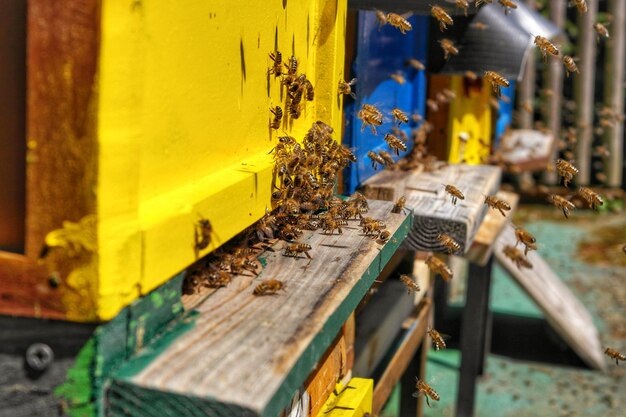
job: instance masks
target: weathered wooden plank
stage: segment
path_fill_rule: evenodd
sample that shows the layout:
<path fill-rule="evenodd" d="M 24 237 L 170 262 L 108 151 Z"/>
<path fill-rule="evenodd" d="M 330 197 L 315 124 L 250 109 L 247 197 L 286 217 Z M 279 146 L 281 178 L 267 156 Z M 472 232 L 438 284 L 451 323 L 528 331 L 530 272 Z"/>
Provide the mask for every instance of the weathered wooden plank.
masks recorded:
<path fill-rule="evenodd" d="M 287 405 L 296 390 L 302 385 L 338 332 L 411 228 L 412 216 L 391 213 L 392 203 L 371 201 L 368 215 L 383 220 L 392 234 L 387 244 L 383 245 L 362 234 L 355 220 L 339 236 L 308 232 L 301 240 L 313 247 L 310 253 L 313 259 L 284 257 L 279 244 L 274 252 L 266 252 L 262 257 L 265 267 L 258 277 L 240 276 L 229 286 L 213 293 L 194 310 L 192 315 L 183 320 L 193 324 L 193 330 L 171 337 L 166 333 L 123 366 L 113 378 L 108 395 L 109 416 L 122 415 L 129 410 L 137 415 L 146 415 L 148 409 L 157 404 L 161 415 L 175 414 L 181 402 L 191 410 L 231 416 L 246 412 L 255 415 L 274 417 Z M 275 296 L 255 297 L 251 292 L 259 279 L 275 278 L 284 281 L 286 289 Z"/>
<path fill-rule="evenodd" d="M 362 192 L 367 198 L 386 201 L 395 201 L 401 196 L 405 194 L 406 185 L 410 180 L 413 175 L 417 175 L 421 170 L 406 172 L 408 171 L 398 171 L 384 170 L 379 173 L 367 179 L 362 186 Z"/>
<path fill-rule="evenodd" d="M 571 292 L 536 251 L 528 252 L 528 259 L 533 265 L 533 269 L 520 269 L 508 258 L 501 252 L 506 245 L 515 245 L 516 240 L 513 228 L 505 227 L 495 244 L 495 256 L 500 265 L 506 269 L 526 293 L 534 300 L 545 315 L 547 320 L 554 329 L 587 364 L 595 369 L 605 370 L 606 362 L 603 357 L 598 332 L 588 312 L 584 306 Z"/>
<path fill-rule="evenodd" d="M 376 415 L 380 413 L 394 387 L 401 378 L 410 362 L 413 358 L 420 344 L 424 341 L 428 323 L 428 319 L 431 309 L 431 303 L 430 299 L 426 299 L 416 309 L 406 333 L 382 375 L 377 382 L 374 389 L 373 400 L 373 413 Z"/>
<path fill-rule="evenodd" d="M 495 195 L 500 199 L 505 201 L 511 206 L 511 210 L 506 213 L 506 217 L 503 217 L 498 211 L 490 210 L 485 217 L 480 227 L 477 232 L 473 242 L 469 250 L 464 257 L 472 262 L 481 266 L 485 265 L 493 252 L 495 241 L 502 230 L 509 221 L 513 214 L 517 206 L 519 199 L 519 195 L 511 192 L 504 191 L 500 191 Z"/>
<path fill-rule="evenodd" d="M 515 129 L 504 135 L 500 143 L 497 153 L 500 155 L 508 170 L 516 173 L 528 171 L 543 171 L 549 163 L 556 143 L 554 137 L 551 133 L 546 133 L 531 129 Z"/>

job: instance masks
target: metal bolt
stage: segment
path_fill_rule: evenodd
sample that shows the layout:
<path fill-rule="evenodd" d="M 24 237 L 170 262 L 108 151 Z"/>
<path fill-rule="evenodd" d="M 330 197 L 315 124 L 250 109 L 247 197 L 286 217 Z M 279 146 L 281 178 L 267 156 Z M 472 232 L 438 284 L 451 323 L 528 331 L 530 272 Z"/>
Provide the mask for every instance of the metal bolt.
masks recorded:
<path fill-rule="evenodd" d="M 52 349 L 47 344 L 41 343 L 34 343 L 28 347 L 25 356 L 26 362 L 30 368 L 36 371 L 44 371 L 52 362 L 54 358 L 54 354 Z"/>

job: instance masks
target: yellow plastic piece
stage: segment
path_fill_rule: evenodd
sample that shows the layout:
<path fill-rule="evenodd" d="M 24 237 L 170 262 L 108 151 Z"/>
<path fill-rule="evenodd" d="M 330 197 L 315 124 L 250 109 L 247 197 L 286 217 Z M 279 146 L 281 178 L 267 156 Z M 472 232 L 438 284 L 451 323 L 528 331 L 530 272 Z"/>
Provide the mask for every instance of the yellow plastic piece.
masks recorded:
<path fill-rule="evenodd" d="M 167 0 L 102 0 L 101 40 L 98 80 L 97 131 L 99 148 L 98 163 L 98 183 L 94 187 L 97 204 L 97 235 L 98 243 L 97 281 L 96 319 L 109 320 L 134 299 L 150 291 L 195 261 L 194 225 L 201 218 L 208 219 L 213 227 L 212 243 L 201 252 L 202 256 L 225 242 L 260 218 L 270 204 L 273 159 L 268 153 L 277 143 L 276 136 L 288 134 L 300 139 L 315 120 L 321 120 L 331 125 L 340 139 L 342 99 L 337 93 L 339 79 L 343 72 L 347 1 L 302 0 L 252 2 L 248 0 L 189 0 L 182 2 Z M 299 73 L 304 72 L 315 87 L 315 100 L 307 103 L 300 118 L 276 131 L 269 130 L 270 106 L 286 106 L 279 79 L 267 74 L 271 63 L 268 53 L 277 49 L 282 52 L 284 62 L 293 54 L 299 61 Z"/>
<path fill-rule="evenodd" d="M 345 386 L 339 383 L 322 408 L 318 413 L 316 417 L 361 417 L 366 413 L 372 414 L 373 386 L 373 380 L 362 378 L 352 378 L 349 383 Z"/>
<path fill-rule="evenodd" d="M 451 88 L 456 94 L 456 99 L 452 100 L 450 105 L 449 130 L 450 134 L 448 147 L 449 151 L 448 162 L 455 163 L 480 164 L 485 162 L 489 156 L 491 140 L 491 132 L 492 128 L 490 103 L 491 93 L 491 86 L 484 79 L 482 89 L 465 89 L 463 76 L 451 76 Z"/>

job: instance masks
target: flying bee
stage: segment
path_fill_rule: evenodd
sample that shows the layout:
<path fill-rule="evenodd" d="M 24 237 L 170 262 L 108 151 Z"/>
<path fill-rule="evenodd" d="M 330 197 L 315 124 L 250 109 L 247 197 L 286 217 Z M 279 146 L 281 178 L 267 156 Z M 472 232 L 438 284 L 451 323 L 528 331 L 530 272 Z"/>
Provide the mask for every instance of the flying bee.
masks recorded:
<path fill-rule="evenodd" d="M 282 281 L 275 279 L 269 279 L 263 281 L 256 286 L 253 291 L 253 295 L 257 296 L 272 295 L 277 294 L 279 290 L 284 290 L 284 284 Z"/>
<path fill-rule="evenodd" d="M 194 230 L 194 237 L 195 241 L 194 248 L 197 257 L 200 250 L 202 250 L 208 247 L 211 241 L 211 235 L 213 231 L 213 227 L 208 219 L 201 218 L 196 224 Z"/>
<path fill-rule="evenodd" d="M 421 289 L 417 283 L 408 275 L 404 274 L 399 275 L 399 279 L 405 286 L 409 295 L 413 292 L 419 292 Z"/>
<path fill-rule="evenodd" d="M 528 255 L 527 254 L 529 250 L 536 250 L 537 246 L 536 245 L 536 240 L 534 236 L 526 230 L 520 227 L 515 227 L 515 235 L 517 239 L 516 245 L 521 242 L 525 247 L 524 255 Z"/>
<path fill-rule="evenodd" d="M 619 365 L 619 361 L 626 361 L 626 355 L 623 354 L 611 348 L 607 347 L 604 352 L 605 354 L 616 361 L 616 365 Z"/>
<path fill-rule="evenodd" d="M 373 151 L 369 151 L 368 150 L 367 155 L 372 161 L 372 167 L 375 171 L 376 170 L 379 163 L 381 166 L 385 166 L 386 162 L 381 156 L 377 154 Z"/>
<path fill-rule="evenodd" d="M 579 70 L 577 66 L 573 57 L 566 55 L 563 58 L 563 63 L 565 67 L 566 72 L 566 76 L 569 77 L 570 73 L 579 73 Z"/>
<path fill-rule="evenodd" d="M 499 211 L 502 215 L 502 216 L 506 217 L 505 211 L 510 211 L 511 209 L 510 205 L 505 201 L 498 198 L 499 197 L 493 196 L 485 196 L 484 204 L 488 205 L 490 208 L 499 210 Z"/>
<path fill-rule="evenodd" d="M 510 0 L 499 0 L 500 5 L 504 8 L 504 11 L 505 15 L 511 13 L 512 8 L 513 9 L 517 9 L 518 6 L 517 5 L 514 1 Z"/>
<path fill-rule="evenodd" d="M 406 32 L 412 30 L 412 26 L 406 19 L 399 15 L 394 13 L 388 13 L 386 17 L 387 21 L 390 25 L 399 29 L 402 34 L 406 34 Z"/>
<path fill-rule="evenodd" d="M 408 116 L 404 112 L 397 108 L 393 108 L 395 109 L 392 109 L 392 115 L 395 121 L 397 121 L 399 127 L 402 123 L 406 123 L 410 122 Z"/>
<path fill-rule="evenodd" d="M 580 14 L 586 13 L 588 10 L 586 0 L 572 0 L 570 4 L 576 6 Z"/>
<path fill-rule="evenodd" d="M 424 381 L 416 378 L 416 388 L 417 392 L 413 393 L 413 397 L 417 398 L 421 395 L 424 395 L 428 406 L 430 407 L 429 398 L 435 401 L 439 401 L 440 397 L 438 393 L 428 384 Z"/>
<path fill-rule="evenodd" d="M 557 47 L 548 40 L 547 38 L 537 35 L 534 40 L 534 43 L 541 51 L 545 63 L 547 60 L 547 54 L 555 56 L 559 56 L 559 51 Z"/>
<path fill-rule="evenodd" d="M 467 70 L 469 71 L 465 71 L 464 76 L 466 78 L 472 81 L 476 81 L 478 79 L 478 75 L 475 72 L 471 71 Z"/>
<path fill-rule="evenodd" d="M 384 161 L 384 165 L 387 167 L 393 166 L 395 163 L 394 159 L 393 159 L 392 155 L 387 152 L 383 150 L 381 150 L 380 152 L 379 150 L 379 155 Z"/>
<path fill-rule="evenodd" d="M 450 39 L 444 38 L 439 41 L 440 45 L 444 52 L 444 59 L 448 59 L 450 55 L 458 55 L 459 51 L 458 49 Z"/>
<path fill-rule="evenodd" d="M 555 166 L 558 173 L 563 179 L 564 186 L 567 187 L 569 183 L 573 178 L 579 171 L 574 165 L 567 161 L 562 159 L 556 159 Z"/>
<path fill-rule="evenodd" d="M 391 232 L 387 230 L 382 230 L 378 236 L 378 241 L 385 243 L 391 238 Z"/>
<path fill-rule="evenodd" d="M 457 9 L 462 9 L 464 12 L 464 14 L 467 18 L 468 13 L 469 3 L 467 0 L 456 0 L 455 3 Z"/>
<path fill-rule="evenodd" d="M 472 23 L 470 26 L 478 30 L 484 31 L 484 30 L 488 29 L 489 26 L 487 24 L 480 22 L 474 22 L 476 23 Z M 478 2 L 477 5 L 478 7 Z"/>
<path fill-rule="evenodd" d="M 428 328 L 427 332 L 431 339 L 436 351 L 441 350 L 446 348 L 446 344 L 444 339 L 440 333 L 436 330 L 432 328 Z"/>
<path fill-rule="evenodd" d="M 390 148 L 394 150 L 396 155 L 399 156 L 399 152 L 402 151 L 406 151 L 407 147 L 405 143 L 401 140 L 392 134 L 387 133 L 389 134 L 385 134 L 384 139 L 386 141 Z"/>
<path fill-rule="evenodd" d="M 603 201 L 599 194 L 598 194 L 589 188 L 585 187 L 580 187 L 578 191 L 578 195 L 586 201 L 590 208 L 597 210 L 598 206 L 603 205 Z"/>
<path fill-rule="evenodd" d="M 275 77 L 279 77 L 283 74 L 282 69 L 282 56 L 281 52 L 277 51 L 273 52 L 270 52 L 269 55 L 270 58 L 273 62 L 272 66 L 269 71 L 270 74 L 274 74 Z"/>
<path fill-rule="evenodd" d="M 507 244 L 503 249 L 503 253 L 520 269 L 523 267 L 529 269 L 533 268 L 533 266 L 522 253 L 521 251 L 514 247 Z"/>
<path fill-rule="evenodd" d="M 427 99 L 426 102 L 427 106 L 429 109 L 429 110 L 433 112 L 437 112 L 439 109 L 439 105 L 436 100 L 431 99 Z"/>
<path fill-rule="evenodd" d="M 558 195 L 552 195 L 549 197 L 549 201 L 556 207 L 562 210 L 563 214 L 567 219 L 570 212 L 570 210 L 575 210 L 575 205 L 565 198 Z"/>
<path fill-rule="evenodd" d="M 599 42 L 601 38 L 608 39 L 610 36 L 609 32 L 605 25 L 602 24 L 598 22 L 597 22 L 595 23 L 594 23 L 593 27 L 597 33 L 597 41 Z"/>
<path fill-rule="evenodd" d="M 452 198 L 452 204 L 456 206 L 458 199 L 464 200 L 465 198 L 462 192 L 457 188 L 453 185 L 445 185 L 444 183 L 446 193 L 448 193 Z"/>
<path fill-rule="evenodd" d="M 446 249 L 448 253 L 451 253 L 458 252 L 461 248 L 460 244 L 451 237 L 448 235 L 443 233 L 439 233 L 441 234 L 438 234 L 437 239 Z"/>
<path fill-rule="evenodd" d="M 533 106 L 531 102 L 529 101 L 524 101 L 522 104 L 522 106 L 523 110 L 530 114 L 533 114 L 534 112 Z"/>
<path fill-rule="evenodd" d="M 375 106 L 367 104 L 363 104 L 361 109 L 358 113 L 358 118 L 362 120 L 362 132 L 366 125 L 370 125 L 373 134 L 376 135 L 377 134 L 375 126 L 382 126 L 383 118 L 382 114 Z"/>
<path fill-rule="evenodd" d="M 509 81 L 501 75 L 494 71 L 485 71 L 484 78 L 492 85 L 493 91 L 498 95 L 496 96 L 501 96 L 501 87 L 509 87 L 510 85 Z"/>
<path fill-rule="evenodd" d="M 358 79 L 354 78 L 348 82 L 346 82 L 342 80 L 339 81 L 339 94 L 349 95 L 354 99 L 356 99 L 356 95 L 352 90 L 352 86 L 356 84 L 357 80 Z"/>
<path fill-rule="evenodd" d="M 403 75 L 398 73 L 393 73 L 395 74 L 391 74 L 390 77 L 392 79 L 399 84 L 402 85 L 406 83 L 406 80 Z"/>
<path fill-rule="evenodd" d="M 439 27 L 442 32 L 447 29 L 447 26 L 450 25 L 450 26 L 454 24 L 452 17 L 442 8 L 438 6 L 431 6 L 431 14 L 439 23 Z"/>
<path fill-rule="evenodd" d="M 305 254 L 307 258 L 312 259 L 309 252 L 312 248 L 310 244 L 294 243 L 296 244 L 291 244 L 286 247 L 284 254 L 284 256 L 294 257 L 298 258 L 301 253 Z"/>
<path fill-rule="evenodd" d="M 430 271 L 441 276 L 444 281 L 449 282 L 453 277 L 453 272 L 444 261 L 434 255 L 430 255 L 425 262 L 428 267 Z"/>
<path fill-rule="evenodd" d="M 456 99 L 456 97 L 457 97 L 455 92 L 447 88 L 443 88 L 441 92 L 446 98 L 448 102 L 449 101 Z"/>
<path fill-rule="evenodd" d="M 408 59 L 405 63 L 405 65 L 409 65 L 419 71 L 422 71 L 426 69 L 425 65 L 420 61 L 416 59 Z"/>
<path fill-rule="evenodd" d="M 275 129 L 279 129 L 283 115 L 283 111 L 281 107 L 279 106 L 275 106 L 274 108 L 270 107 L 270 111 L 274 116 L 273 120 L 270 123 L 270 128 Z"/>
<path fill-rule="evenodd" d="M 402 196 L 398 198 L 398 199 L 395 203 L 391 211 L 393 213 L 400 213 L 405 211 L 407 209 L 405 208 L 406 202 L 406 196 Z"/>
<path fill-rule="evenodd" d="M 381 10 L 377 10 L 375 11 L 377 22 L 378 20 L 379 26 L 378 30 L 380 31 L 381 28 L 388 23 L 388 21 L 387 17 L 384 12 L 380 11 Z"/>

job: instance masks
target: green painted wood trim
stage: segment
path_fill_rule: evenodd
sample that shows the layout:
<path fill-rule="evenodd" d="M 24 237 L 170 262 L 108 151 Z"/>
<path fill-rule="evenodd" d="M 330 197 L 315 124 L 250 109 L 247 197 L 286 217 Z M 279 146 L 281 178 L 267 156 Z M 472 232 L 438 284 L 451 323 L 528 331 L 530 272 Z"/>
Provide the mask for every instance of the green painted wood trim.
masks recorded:
<path fill-rule="evenodd" d="M 63 409 L 66 414 L 72 417 L 87 417 L 95 415 L 95 405 L 93 401 L 94 395 L 92 380 L 95 351 L 95 340 L 91 337 L 79 352 L 72 367 L 67 372 L 65 382 L 54 390 L 55 395 L 59 398 Z"/>

